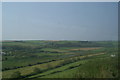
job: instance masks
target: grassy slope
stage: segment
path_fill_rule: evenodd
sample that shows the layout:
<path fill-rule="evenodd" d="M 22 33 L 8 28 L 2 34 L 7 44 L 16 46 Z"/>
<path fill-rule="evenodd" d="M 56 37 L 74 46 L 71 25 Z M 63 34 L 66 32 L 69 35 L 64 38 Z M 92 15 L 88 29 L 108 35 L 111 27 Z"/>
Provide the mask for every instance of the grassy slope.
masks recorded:
<path fill-rule="evenodd" d="M 72 66 L 72 67 L 77 66 L 80 64 L 85 65 L 83 64 L 87 64 L 88 61 L 97 59 L 98 58 L 103 58 L 108 56 L 108 54 L 103 54 L 101 55 L 93 56 L 89 59 L 81 60 L 67 65 L 54 69 L 48 71 L 40 74 L 35 75 L 28 77 L 31 78 L 38 77 L 44 75 L 51 75 L 49 74 L 59 71 L 61 71 L 59 72 L 63 71 Z M 50 76 L 46 77 L 49 78 L 49 77 Z"/>
<path fill-rule="evenodd" d="M 3 78 L 10 78 L 11 77 L 11 73 L 12 75 L 15 71 L 19 71 L 23 74 L 20 75 L 24 75 L 31 74 L 32 73 L 35 67 L 42 69 L 47 69 L 49 65 L 49 68 L 51 66 L 52 67 L 56 67 L 54 66 L 60 65 L 61 62 L 65 60 L 57 60 L 59 61 L 54 61 L 47 63 L 37 65 L 25 67 L 12 70 L 3 71 Z M 69 59 L 83 58 L 88 57 L 87 55 L 83 56 L 80 56 L 68 58 Z M 101 55 L 100 53 L 99 53 L 97 53 L 92 55 L 89 57 L 96 56 L 96 54 Z"/>
<path fill-rule="evenodd" d="M 61 62 L 59 61 L 54 61 L 52 62 L 47 63 L 43 64 L 42 64 L 31 66 L 20 68 L 12 70 L 3 71 L 2 75 L 3 73 L 3 78 L 10 78 L 12 76 L 10 75 L 17 71 L 19 71 L 23 74 L 20 75 L 24 75 L 31 74 L 32 73 L 35 67 L 42 69 L 44 69 L 48 68 L 48 65 L 50 68 L 50 65 L 53 66 L 53 67 L 59 64 Z M 53 65 L 51 65 L 51 64 L 52 64 Z"/>
<path fill-rule="evenodd" d="M 117 64 L 116 61 L 116 59 L 114 58 L 108 58 L 110 57 L 106 58 L 96 59 L 91 60 L 80 66 L 72 69 L 66 70 L 62 72 L 57 73 L 48 75 L 46 76 L 40 77 L 43 78 L 111 78 L 118 77 L 118 74 L 117 69 L 118 71 L 117 67 L 118 68 L 116 64 Z"/>
<path fill-rule="evenodd" d="M 14 73 L 15 71 L 19 71 L 23 74 L 21 75 L 26 75 L 32 73 L 34 68 L 37 67 L 41 69 L 43 69 L 47 68 L 48 65 L 55 66 L 59 64 L 61 62 L 59 61 L 55 61 L 53 62 L 42 64 L 31 66 L 26 67 L 13 70 L 3 71 L 3 78 L 9 77 L 8 78 L 12 75 L 10 74 Z M 24 43 L 18 42 L 16 43 L 18 44 L 14 43 L 16 42 L 4 43 L 9 46 L 13 45 L 18 45 L 19 46 L 20 45 L 28 47 L 30 47 L 34 48 L 35 46 L 39 46 L 41 44 L 45 44 L 42 46 L 47 45 L 48 45 L 49 42 L 45 41 L 28 41 Z M 60 48 L 53 49 L 55 48 L 51 49 L 53 48 L 45 48 L 47 49 L 43 48 L 41 49 L 48 51 L 50 50 L 51 51 L 57 50 L 59 53 L 59 51 L 64 52 L 66 51 L 67 53 L 68 51 L 65 50 L 68 49 L 75 49 L 80 47 L 62 47 Z M 90 51 L 90 53 L 94 52 L 95 53 L 104 51 L 112 53 L 116 52 L 115 51 L 109 48 L 110 49 L 107 49 L 103 50 L 105 49 L 95 50 Z M 37 59 L 32 58 L 34 59 L 30 60 L 32 59 L 28 59 L 28 62 L 26 58 L 24 61 L 24 59 L 20 62 L 21 64 L 20 65 L 24 62 L 26 61 L 27 64 L 29 61 L 34 63 L 35 59 L 37 61 Z M 57 42 L 55 43 L 62 44 L 66 43 L 66 41 L 59 41 L 61 42 Z M 55 71 L 53 70 L 52 72 L 52 69 L 51 72 L 47 71 L 49 72 L 41 73 L 43 74 L 46 75 L 44 74 L 48 74 Z M 98 42 L 98 43 L 102 44 L 100 43 L 104 44 L 108 44 L 109 43 L 102 42 Z M 69 76 L 70 78 L 70 75 L 66 73 L 66 72 L 65 70 L 66 77 L 68 77 Z M 8 65 L 12 63 L 8 61 L 5 65 L 8 64 Z M 61 76 L 63 74 L 60 74 L 60 78 L 61 77 L 65 76 L 65 75 Z M 73 43 L 77 43 L 78 42 L 70 41 Z M 37 55 L 39 56 L 40 55 L 41 57 L 41 54 L 38 53 Z M 61 70 L 63 70 L 66 68 L 62 68 L 61 66 Z M 74 69 L 70 69 L 70 70 L 74 70 L 75 69 L 76 71 L 75 67 Z M 70 73 L 69 71 L 68 69 L 68 73 Z M 17 65 L 19 66 L 19 64 L 16 64 Z M 74 71 L 71 72 L 72 73 L 73 72 L 74 74 Z M 38 75 L 42 75 L 40 74 L 38 74 Z M 100 57 L 99 55 L 98 58 Z M 50 74 L 53 75 L 54 75 L 54 74 Z M 115 44 L 114 42 L 113 44 Z M 48 59 L 47 57 L 46 59 Z M 16 61 L 14 62 L 16 63 Z M 62 73 L 61 71 L 60 73 Z M 54 73 L 56 74 L 58 73 Z M 57 75 L 56 77 L 58 77 Z M 39 61 L 39 58 L 38 60 Z M 49 75 L 48 76 L 49 78 Z"/>

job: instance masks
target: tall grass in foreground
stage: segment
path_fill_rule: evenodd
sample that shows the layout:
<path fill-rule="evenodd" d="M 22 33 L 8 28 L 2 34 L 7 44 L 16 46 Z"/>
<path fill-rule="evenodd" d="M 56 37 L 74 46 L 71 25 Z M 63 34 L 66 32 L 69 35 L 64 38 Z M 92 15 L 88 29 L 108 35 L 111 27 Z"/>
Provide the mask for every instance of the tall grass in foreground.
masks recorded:
<path fill-rule="evenodd" d="M 86 63 L 88 64 L 83 64 L 85 65 L 79 67 L 77 71 L 75 72 L 74 77 L 77 78 L 117 78 L 118 76 L 118 66 L 117 62 L 118 64 L 117 59 L 113 58 L 106 58 L 104 59 L 95 59 L 94 61 L 90 61 Z"/>

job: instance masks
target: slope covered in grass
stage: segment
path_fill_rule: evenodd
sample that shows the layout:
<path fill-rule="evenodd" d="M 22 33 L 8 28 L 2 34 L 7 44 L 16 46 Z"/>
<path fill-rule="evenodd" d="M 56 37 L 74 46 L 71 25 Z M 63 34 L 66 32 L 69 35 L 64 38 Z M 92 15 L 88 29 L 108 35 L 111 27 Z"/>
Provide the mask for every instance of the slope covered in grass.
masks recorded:
<path fill-rule="evenodd" d="M 40 77 L 38 78 L 117 78 L 118 76 L 118 69 L 117 60 L 115 58 L 107 57 L 105 58 L 95 59 L 87 61 L 86 63 L 78 67 L 70 69 L 60 72 L 52 74 L 46 76 Z"/>

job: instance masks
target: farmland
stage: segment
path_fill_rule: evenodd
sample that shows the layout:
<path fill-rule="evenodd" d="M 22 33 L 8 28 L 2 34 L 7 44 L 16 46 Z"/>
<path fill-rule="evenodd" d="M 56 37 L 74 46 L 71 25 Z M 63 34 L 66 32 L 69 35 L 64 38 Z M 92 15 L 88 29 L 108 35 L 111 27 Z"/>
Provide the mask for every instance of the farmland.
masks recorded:
<path fill-rule="evenodd" d="M 8 78 L 20 78 L 25 79 L 29 78 L 33 79 L 42 78 L 117 78 L 118 76 L 118 45 L 117 41 L 53 41 L 51 40 L 47 41 L 33 40 L 29 40 L 27 41 L 3 41 L 2 46 L 2 52 L 3 50 L 4 54 L 2 54 L 2 66 L 3 76 L 2 74 L 3 79 Z"/>

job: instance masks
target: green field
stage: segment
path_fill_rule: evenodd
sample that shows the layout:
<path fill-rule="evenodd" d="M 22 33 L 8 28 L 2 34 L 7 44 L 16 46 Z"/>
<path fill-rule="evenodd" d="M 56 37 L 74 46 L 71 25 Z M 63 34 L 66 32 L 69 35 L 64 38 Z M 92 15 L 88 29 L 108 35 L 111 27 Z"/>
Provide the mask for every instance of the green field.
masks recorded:
<path fill-rule="evenodd" d="M 2 75 L 3 79 L 8 78 L 18 78 L 25 79 L 29 78 L 33 79 L 42 78 L 118 78 L 118 42 L 116 41 L 51 41 L 53 40 L 49 41 L 30 40 L 28 41 L 3 41 L 2 44 L 2 52 L 4 52 L 2 58 L 2 67 L 3 65 L 2 71 L 3 71 Z"/>

